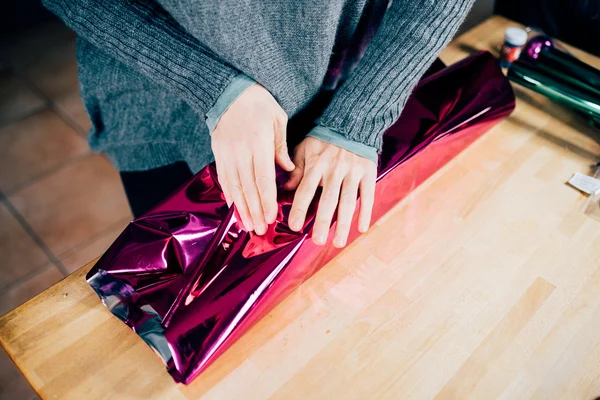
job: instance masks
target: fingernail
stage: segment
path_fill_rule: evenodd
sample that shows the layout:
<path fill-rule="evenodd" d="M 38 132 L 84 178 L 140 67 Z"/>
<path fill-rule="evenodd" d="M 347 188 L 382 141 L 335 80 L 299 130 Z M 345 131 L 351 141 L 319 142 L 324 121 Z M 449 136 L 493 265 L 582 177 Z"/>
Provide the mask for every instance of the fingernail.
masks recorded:
<path fill-rule="evenodd" d="M 297 231 L 301 229 L 299 220 L 295 217 L 290 217 L 289 222 L 289 226 L 292 230 Z"/>
<path fill-rule="evenodd" d="M 270 224 L 274 222 L 275 221 L 275 217 L 271 216 L 269 213 L 265 213 L 264 215 L 265 221 L 268 224 Z"/>
<path fill-rule="evenodd" d="M 340 248 L 345 246 L 346 244 L 346 240 L 342 238 L 335 238 L 334 242 L 334 246 Z"/>
<path fill-rule="evenodd" d="M 326 235 L 324 233 L 320 232 L 319 232 L 314 235 L 314 239 L 316 244 L 321 245 L 325 244 L 326 239 Z"/>
<path fill-rule="evenodd" d="M 367 225 L 362 225 L 359 227 L 359 231 L 362 233 L 364 233 L 368 231 L 369 226 Z"/>
<path fill-rule="evenodd" d="M 264 235 L 266 232 L 266 228 L 263 224 L 259 224 L 255 226 L 255 230 L 256 234 L 260 235 Z"/>
<path fill-rule="evenodd" d="M 244 225 L 245 230 L 249 232 L 252 231 L 253 231 L 254 228 L 252 224 L 250 223 L 246 223 L 242 222 L 243 227 Z"/>

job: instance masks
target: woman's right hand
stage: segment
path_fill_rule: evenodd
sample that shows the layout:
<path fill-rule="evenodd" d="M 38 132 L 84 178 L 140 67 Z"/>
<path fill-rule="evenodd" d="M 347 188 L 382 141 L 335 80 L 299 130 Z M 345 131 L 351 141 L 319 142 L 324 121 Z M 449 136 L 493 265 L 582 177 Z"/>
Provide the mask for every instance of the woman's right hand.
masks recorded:
<path fill-rule="evenodd" d="M 295 167 L 288 153 L 286 135 L 287 115 L 268 91 L 259 84 L 255 84 L 243 92 L 229 107 L 221 117 L 211 136 L 211 144 L 215 159 L 219 181 L 228 205 L 234 203 L 245 228 L 259 235 L 266 233 L 268 224 L 273 223 L 277 216 L 277 190 L 275 178 L 275 163 L 288 172 L 293 171 Z"/>

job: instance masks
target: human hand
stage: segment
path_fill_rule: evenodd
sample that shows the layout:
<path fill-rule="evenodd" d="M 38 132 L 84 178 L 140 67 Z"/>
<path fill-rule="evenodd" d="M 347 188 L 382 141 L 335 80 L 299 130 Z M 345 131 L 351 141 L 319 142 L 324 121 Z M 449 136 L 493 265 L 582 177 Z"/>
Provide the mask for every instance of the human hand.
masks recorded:
<path fill-rule="evenodd" d="M 358 228 L 360 232 L 366 232 L 369 227 L 374 199 L 375 185 L 377 168 L 374 162 L 335 145 L 320 140 L 313 137 L 307 137 L 295 149 L 294 161 L 296 166 L 284 188 L 290 190 L 297 188 L 290 213 L 289 222 L 290 228 L 295 231 L 301 230 L 304 224 L 308 208 L 314 197 L 318 186 L 322 186 L 323 190 L 318 206 L 312 237 L 314 243 L 318 245 L 325 245 L 336 206 L 338 210 L 337 217 L 337 224 L 333 244 L 337 247 L 345 247 L 356 205 L 357 194 L 360 189 L 360 208 L 358 222 Z"/>
<path fill-rule="evenodd" d="M 277 216 L 277 191 L 275 177 L 275 162 L 288 172 L 293 171 L 295 167 L 288 154 L 286 136 L 287 115 L 268 91 L 259 84 L 255 84 L 243 92 L 229 107 L 221 117 L 211 136 L 211 146 L 214 154 L 219 182 L 229 206 L 234 203 L 245 228 L 259 235 L 266 233 L 268 224 L 273 223 Z"/>

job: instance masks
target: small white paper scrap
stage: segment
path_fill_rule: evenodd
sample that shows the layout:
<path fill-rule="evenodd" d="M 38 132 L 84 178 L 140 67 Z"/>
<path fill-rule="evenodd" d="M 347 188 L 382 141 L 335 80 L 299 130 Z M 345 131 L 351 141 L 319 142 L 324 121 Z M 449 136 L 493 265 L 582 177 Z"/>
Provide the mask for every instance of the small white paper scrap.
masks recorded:
<path fill-rule="evenodd" d="M 588 194 L 594 194 L 600 190 L 600 180 L 590 176 L 579 173 L 575 173 L 568 182 L 569 184 L 579 190 Z"/>

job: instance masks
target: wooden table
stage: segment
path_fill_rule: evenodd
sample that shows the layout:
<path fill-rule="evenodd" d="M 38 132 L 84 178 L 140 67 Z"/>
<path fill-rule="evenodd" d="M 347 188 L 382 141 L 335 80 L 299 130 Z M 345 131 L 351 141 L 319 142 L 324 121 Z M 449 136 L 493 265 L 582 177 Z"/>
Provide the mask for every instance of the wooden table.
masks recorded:
<path fill-rule="evenodd" d="M 391 211 L 369 231 L 276 308 L 188 387 L 174 384 L 158 357 L 133 332 L 109 313 L 83 279 L 91 263 L 0 319 L 0 341 L 41 397 L 51 399 L 140 398 L 149 399 L 293 399 L 452 398 L 511 399 L 591 399 L 600 394 L 600 222 L 587 218 L 580 210 L 585 198 L 564 182 L 576 171 L 587 173 L 591 164 L 600 159 L 600 147 L 585 122 L 569 111 L 529 91 L 519 88 L 516 112 L 475 143 Z M 501 41 L 509 21 L 495 16 L 454 41 L 441 56 L 447 64 L 459 60 L 475 49 L 491 49 Z M 599 68 L 600 60 L 575 50 L 576 55 Z"/>

